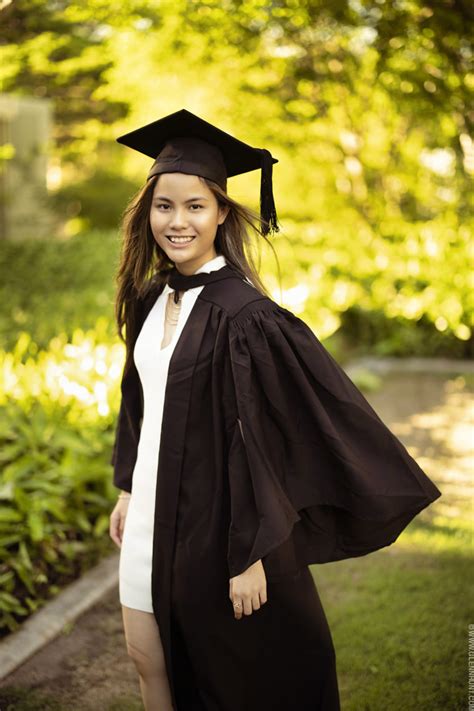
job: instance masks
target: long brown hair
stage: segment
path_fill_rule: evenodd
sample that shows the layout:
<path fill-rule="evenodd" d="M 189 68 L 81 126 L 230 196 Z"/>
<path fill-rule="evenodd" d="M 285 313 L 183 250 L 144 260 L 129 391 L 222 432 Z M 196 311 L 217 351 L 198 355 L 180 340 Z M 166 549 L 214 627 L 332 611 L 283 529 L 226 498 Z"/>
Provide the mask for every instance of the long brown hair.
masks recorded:
<path fill-rule="evenodd" d="M 149 217 L 155 185 L 159 176 L 153 176 L 133 197 L 122 214 L 121 232 L 123 236 L 119 264 L 115 279 L 117 286 L 115 301 L 115 316 L 119 338 L 125 343 L 127 350 L 127 364 L 131 355 L 131 347 L 135 337 L 138 303 L 155 284 L 165 282 L 168 274 L 174 264 L 154 239 L 150 226 Z M 247 277 L 259 292 L 271 298 L 270 294 L 259 277 L 261 239 L 263 237 L 275 255 L 280 279 L 280 270 L 278 260 L 272 244 L 262 232 L 260 226 L 260 216 L 254 211 L 229 197 L 226 191 L 212 181 L 199 176 L 215 196 L 219 204 L 230 208 L 224 223 L 218 226 L 214 244 L 216 252 L 224 256 L 228 264 L 233 266 L 243 277 Z M 258 248 L 259 268 L 255 266 L 254 252 L 256 244 Z M 258 237 L 255 241 L 249 236 L 248 227 Z"/>

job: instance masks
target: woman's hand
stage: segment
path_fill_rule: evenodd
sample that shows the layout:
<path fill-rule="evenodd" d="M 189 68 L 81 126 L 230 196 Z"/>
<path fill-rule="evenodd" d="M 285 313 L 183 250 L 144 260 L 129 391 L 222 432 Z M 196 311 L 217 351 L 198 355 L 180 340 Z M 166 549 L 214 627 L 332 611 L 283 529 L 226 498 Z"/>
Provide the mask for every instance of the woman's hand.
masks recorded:
<path fill-rule="evenodd" d="M 110 536 L 120 549 L 121 546 L 124 528 L 130 497 L 125 498 L 119 498 L 110 516 L 109 532 Z"/>
<path fill-rule="evenodd" d="M 255 610 L 260 609 L 261 605 L 267 602 L 267 589 L 265 573 L 261 558 L 241 574 L 230 579 L 230 586 L 229 597 L 233 604 L 240 603 L 239 607 L 233 607 L 235 619 L 241 619 L 243 613 L 248 616 Z"/>

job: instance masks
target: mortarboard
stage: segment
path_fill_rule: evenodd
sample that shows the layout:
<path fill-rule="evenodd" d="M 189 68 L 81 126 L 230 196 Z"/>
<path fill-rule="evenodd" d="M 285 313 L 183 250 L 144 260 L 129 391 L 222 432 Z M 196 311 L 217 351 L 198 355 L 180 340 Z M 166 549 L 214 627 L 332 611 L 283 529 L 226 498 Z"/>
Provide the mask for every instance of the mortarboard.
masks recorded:
<path fill-rule="evenodd" d="M 239 140 L 185 109 L 182 109 L 117 138 L 116 141 L 153 158 L 154 162 L 147 176 L 147 180 L 155 175 L 167 172 L 181 172 L 200 176 L 212 180 L 225 190 L 227 178 L 261 168 L 260 206 L 261 228 L 263 234 L 279 231 L 273 194 L 272 179 L 273 163 L 279 162 L 267 149 L 255 148 Z"/>

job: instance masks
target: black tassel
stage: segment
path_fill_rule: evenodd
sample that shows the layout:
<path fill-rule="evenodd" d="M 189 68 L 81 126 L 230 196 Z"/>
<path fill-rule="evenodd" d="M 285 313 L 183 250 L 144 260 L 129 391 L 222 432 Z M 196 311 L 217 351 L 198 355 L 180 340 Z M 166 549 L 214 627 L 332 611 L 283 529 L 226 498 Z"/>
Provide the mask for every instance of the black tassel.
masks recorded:
<path fill-rule="evenodd" d="M 264 235 L 271 233 L 277 232 L 281 229 L 278 224 L 276 210 L 274 201 L 272 181 L 273 161 L 271 153 L 266 149 L 261 149 L 262 154 L 261 163 L 261 178 L 260 201 L 261 230 Z"/>

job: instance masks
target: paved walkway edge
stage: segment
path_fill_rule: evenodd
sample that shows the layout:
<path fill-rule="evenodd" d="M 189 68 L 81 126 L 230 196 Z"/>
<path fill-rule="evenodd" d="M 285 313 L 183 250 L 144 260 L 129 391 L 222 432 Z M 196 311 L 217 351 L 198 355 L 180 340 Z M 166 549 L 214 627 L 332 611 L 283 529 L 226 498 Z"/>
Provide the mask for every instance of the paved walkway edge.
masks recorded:
<path fill-rule="evenodd" d="M 114 588 L 118 585 L 118 575 L 119 553 L 115 553 L 106 558 L 76 581 L 70 584 L 53 599 L 47 603 L 24 622 L 19 630 L 6 637 L 0 644 L 0 682 L 7 676 L 45 645 L 61 633 L 65 625 L 74 621 L 81 615 L 92 607 Z"/>
<path fill-rule="evenodd" d="M 0 682 L 40 649 L 60 634 L 66 624 L 74 621 L 97 603 L 118 584 L 119 551 L 102 561 L 94 568 L 87 572 L 78 580 L 70 584 L 55 598 L 47 603 L 23 623 L 20 629 L 6 637 L 0 644 Z M 381 358 L 368 356 L 357 359 L 343 366 L 349 377 L 353 377 L 357 371 L 366 369 L 375 373 L 402 372 L 444 373 L 449 374 L 474 373 L 474 361 L 464 360 L 421 358 L 401 358 L 391 357 Z"/>

